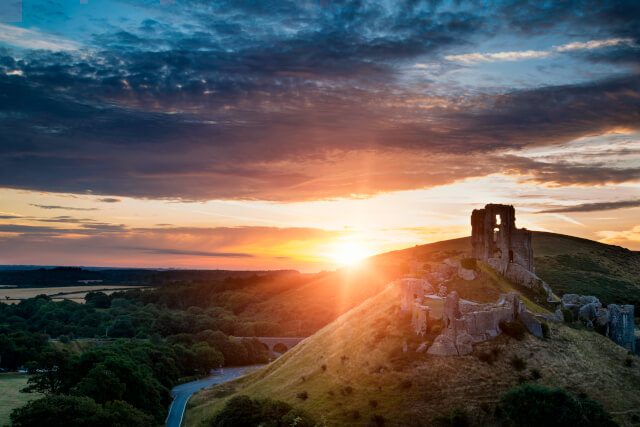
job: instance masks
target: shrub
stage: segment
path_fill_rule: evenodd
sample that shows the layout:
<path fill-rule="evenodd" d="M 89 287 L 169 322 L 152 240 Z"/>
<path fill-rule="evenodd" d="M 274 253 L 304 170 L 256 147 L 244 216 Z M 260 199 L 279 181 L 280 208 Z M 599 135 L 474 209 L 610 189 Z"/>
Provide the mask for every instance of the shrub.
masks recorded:
<path fill-rule="evenodd" d="M 469 423 L 466 416 L 460 409 L 456 408 L 447 414 L 438 416 L 435 420 L 437 424 L 444 426 L 459 427 L 465 427 L 469 425 Z"/>
<path fill-rule="evenodd" d="M 321 368 L 324 373 L 327 369 L 327 365 L 325 364 L 324 363 L 321 367 Z"/>
<path fill-rule="evenodd" d="M 528 384 L 508 390 L 500 399 L 500 409 L 516 425 L 524 427 L 551 426 L 586 426 L 590 427 L 603 426 L 609 427 L 614 425 L 610 415 L 597 403 L 589 399 L 580 399 L 576 401 L 564 389 L 557 389 L 553 390 L 545 387 L 533 384 Z"/>
<path fill-rule="evenodd" d="M 360 419 L 360 412 L 357 410 L 353 410 L 351 414 L 352 418 L 356 420 Z"/>
<path fill-rule="evenodd" d="M 353 394 L 353 387 L 351 386 L 345 386 L 341 391 L 342 394 L 345 395 L 349 395 Z"/>
<path fill-rule="evenodd" d="M 376 426 L 384 426 L 386 422 L 386 420 L 382 415 L 376 414 L 374 416 L 373 414 L 371 418 L 372 424 L 374 424 Z"/>
<path fill-rule="evenodd" d="M 572 323 L 573 321 L 573 314 L 571 310 L 562 308 L 562 312 L 563 318 L 565 323 Z"/>
<path fill-rule="evenodd" d="M 537 369 L 532 369 L 530 372 L 530 378 L 535 381 L 541 378 L 542 378 L 542 376 L 541 372 Z"/>
<path fill-rule="evenodd" d="M 629 357 L 627 357 L 624 363 L 626 367 L 632 367 L 633 365 L 633 359 Z"/>
<path fill-rule="evenodd" d="M 71 340 L 69 336 L 67 335 L 60 335 L 59 338 L 60 342 L 66 344 L 70 342 Z"/>
<path fill-rule="evenodd" d="M 406 379 L 402 381 L 400 385 L 402 387 L 400 388 L 406 389 L 411 388 L 412 384 L 411 380 Z"/>
<path fill-rule="evenodd" d="M 481 351 L 476 354 L 476 356 L 479 360 L 488 364 L 491 365 L 497 360 L 499 353 L 500 355 L 500 351 L 498 348 L 494 348 L 489 351 Z"/>
<path fill-rule="evenodd" d="M 510 359 L 510 363 L 515 370 L 520 371 L 524 370 L 526 367 L 526 363 L 523 359 L 516 355 L 515 355 Z"/>
<path fill-rule="evenodd" d="M 517 340 L 522 340 L 524 337 L 527 330 L 525 325 L 520 321 L 516 320 L 511 322 L 500 321 L 499 324 L 500 329 L 507 335 Z"/>
<path fill-rule="evenodd" d="M 461 261 L 461 266 L 466 269 L 473 270 L 477 269 L 476 268 L 476 259 L 472 258 L 463 258 Z"/>
<path fill-rule="evenodd" d="M 377 400 L 373 399 L 370 399 L 369 401 L 369 405 L 373 408 L 377 408 L 378 404 Z"/>
<path fill-rule="evenodd" d="M 302 400 L 306 400 L 308 397 L 308 393 L 306 391 L 302 391 L 296 395 L 296 397 Z"/>
<path fill-rule="evenodd" d="M 545 322 L 541 322 L 541 326 L 544 339 L 545 338 L 549 338 L 550 336 L 550 329 L 547 323 Z"/>

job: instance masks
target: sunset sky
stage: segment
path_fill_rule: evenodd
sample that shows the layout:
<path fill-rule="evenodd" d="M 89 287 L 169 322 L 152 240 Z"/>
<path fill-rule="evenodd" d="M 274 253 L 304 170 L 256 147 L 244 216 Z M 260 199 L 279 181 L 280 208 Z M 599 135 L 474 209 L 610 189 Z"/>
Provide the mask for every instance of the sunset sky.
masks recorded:
<path fill-rule="evenodd" d="M 0 19 L 0 264 L 259 269 L 293 268 L 310 272 L 333 269 L 354 258 L 470 234 L 470 211 L 491 202 L 514 204 L 519 227 L 575 235 L 640 251 L 640 1 L 588 1 L 546 2 L 503 1 L 469 2 L 460 1 L 232 0 L 1 0 Z"/>

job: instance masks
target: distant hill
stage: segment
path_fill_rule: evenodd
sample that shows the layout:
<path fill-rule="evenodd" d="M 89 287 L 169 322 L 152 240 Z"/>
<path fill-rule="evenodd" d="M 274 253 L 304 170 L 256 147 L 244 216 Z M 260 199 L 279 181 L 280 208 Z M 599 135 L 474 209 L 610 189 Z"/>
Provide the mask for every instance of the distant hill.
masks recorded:
<path fill-rule="evenodd" d="M 501 425 L 500 416 L 495 407 L 500 395 L 510 388 L 524 381 L 536 382 L 541 385 L 565 388 L 575 396 L 583 393 L 604 405 L 622 425 L 633 425 L 634 416 L 640 416 L 640 369 L 626 366 L 627 352 L 608 339 L 590 330 L 555 324 L 551 324 L 551 338 L 542 340 L 528 334 L 521 342 L 504 335 L 476 346 L 472 354 L 460 357 L 441 357 L 414 352 L 420 343 L 433 337 L 419 338 L 410 332 L 409 319 L 399 311 L 399 291 L 397 286 L 389 286 L 379 294 L 340 317 L 266 367 L 239 380 L 201 391 L 191 399 L 185 418 L 185 426 L 209 425 L 206 421 L 222 407 L 227 399 L 235 395 L 244 394 L 254 397 L 272 397 L 302 408 L 327 425 L 374 425 L 375 421 L 386 420 L 384 425 L 405 426 L 424 426 L 439 425 L 435 420 L 458 408 L 467 418 L 470 425 Z M 408 342 L 408 352 L 401 351 L 403 341 Z M 514 363 L 514 359 L 524 361 L 524 368 Z"/>

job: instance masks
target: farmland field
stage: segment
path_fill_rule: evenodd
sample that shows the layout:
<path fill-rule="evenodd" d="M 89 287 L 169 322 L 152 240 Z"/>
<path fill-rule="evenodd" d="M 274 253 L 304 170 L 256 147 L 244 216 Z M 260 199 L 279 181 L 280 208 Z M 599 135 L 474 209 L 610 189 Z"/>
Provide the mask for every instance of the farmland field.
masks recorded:
<path fill-rule="evenodd" d="M 81 286 L 44 287 L 17 288 L 19 287 L 0 287 L 0 296 L 1 302 L 10 304 L 19 303 L 22 299 L 31 298 L 41 294 L 45 294 L 49 296 L 54 300 L 58 300 L 67 299 L 82 303 L 84 302 L 84 296 L 91 291 L 100 291 L 109 294 L 119 290 L 135 289 L 144 288 L 139 286 L 138 287 L 108 286 L 83 285 Z"/>
<path fill-rule="evenodd" d="M 0 426 L 8 425 L 10 421 L 9 415 L 12 409 L 22 406 L 28 402 L 28 401 L 39 397 L 40 393 L 22 393 L 19 391 L 27 385 L 28 375 L 22 374 L 6 373 L 8 374 L 0 374 L 0 394 L 2 397 L 0 400 Z"/>

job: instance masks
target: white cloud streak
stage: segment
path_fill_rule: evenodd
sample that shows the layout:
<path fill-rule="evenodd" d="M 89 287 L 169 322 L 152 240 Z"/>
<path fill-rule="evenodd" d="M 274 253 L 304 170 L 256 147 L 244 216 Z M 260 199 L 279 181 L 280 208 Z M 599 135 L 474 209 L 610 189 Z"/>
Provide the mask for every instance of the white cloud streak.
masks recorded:
<path fill-rule="evenodd" d="M 0 43 L 22 48 L 31 49 L 41 49 L 54 51 L 73 50 L 77 49 L 81 46 L 77 43 L 72 41 L 36 31 L 10 25 L 0 24 Z"/>
<path fill-rule="evenodd" d="M 546 58 L 558 53 L 568 52 L 582 50 L 591 50 L 622 45 L 635 46 L 632 39 L 628 38 L 612 38 L 614 39 L 594 40 L 586 42 L 573 42 L 553 47 L 548 50 L 537 50 L 515 51 L 488 53 L 473 53 L 457 55 L 451 55 L 445 56 L 446 60 L 457 62 L 469 65 L 485 62 L 495 62 L 514 61 Z"/>

